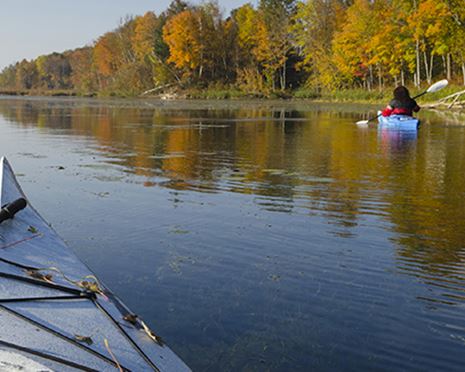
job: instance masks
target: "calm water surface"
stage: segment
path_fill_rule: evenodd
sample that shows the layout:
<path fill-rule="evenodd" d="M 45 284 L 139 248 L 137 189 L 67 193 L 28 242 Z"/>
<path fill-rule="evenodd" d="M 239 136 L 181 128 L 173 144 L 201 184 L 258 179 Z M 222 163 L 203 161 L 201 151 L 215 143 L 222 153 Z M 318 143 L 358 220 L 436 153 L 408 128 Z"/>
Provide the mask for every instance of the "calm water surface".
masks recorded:
<path fill-rule="evenodd" d="M 465 360 L 465 117 L 423 113 L 424 124 L 418 134 L 378 131 L 376 127 L 360 128 L 353 124 L 377 108 L 372 107 L 273 102 L 240 102 L 220 103 L 1 98 L 0 103 L 0 152 L 9 158 L 30 200 L 78 254 L 130 307 L 140 314 L 195 371 L 248 370 L 264 371 L 462 370 Z"/>

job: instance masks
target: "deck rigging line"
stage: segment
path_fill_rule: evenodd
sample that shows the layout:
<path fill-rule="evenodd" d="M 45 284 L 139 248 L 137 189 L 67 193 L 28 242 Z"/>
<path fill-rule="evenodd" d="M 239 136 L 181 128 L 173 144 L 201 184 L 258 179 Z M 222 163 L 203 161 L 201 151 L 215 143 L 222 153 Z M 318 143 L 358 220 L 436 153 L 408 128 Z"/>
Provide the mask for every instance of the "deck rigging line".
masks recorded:
<path fill-rule="evenodd" d="M 0 299 L 0 309 L 3 309 L 22 319 L 27 321 L 58 337 L 62 338 L 71 343 L 103 359 L 118 368 L 118 363 L 102 354 L 94 350 L 89 348 L 75 340 L 52 329 L 1 304 L 34 301 L 63 300 L 76 300 L 81 299 L 91 301 L 97 309 L 104 313 L 123 336 L 140 355 L 155 371 L 160 371 L 154 363 L 126 332 L 120 324 L 98 301 L 96 293 L 90 291 L 67 287 L 51 282 L 22 276 L 4 272 L 0 272 L 0 277 L 24 282 L 29 284 L 41 286 L 71 294 L 68 296 L 61 296 L 22 298 Z M 109 297 L 112 303 L 120 313 L 124 320 L 128 315 L 137 319 L 136 315 L 130 313 L 126 307 L 110 292 L 105 291 L 105 296 Z M 2 258 L 0 258 L 0 261 L 22 269 L 38 271 L 42 269 L 40 269 Z M 133 323 L 128 321 L 134 328 L 147 332 L 137 321 Z M 130 370 L 120 365 L 125 372 Z M 153 341 L 157 343 L 162 344 L 156 340 Z"/>
<path fill-rule="evenodd" d="M 47 332 L 72 344 L 84 350 L 85 351 L 98 357 L 104 361 L 116 367 L 116 365 L 114 361 L 106 356 L 94 350 L 72 338 L 69 337 L 57 331 L 26 316 L 4 305 L 0 304 L 0 308 L 21 319 L 26 321 L 31 324 L 37 327 L 42 329 Z M 130 371 L 128 368 L 124 368 L 125 371 Z"/>
<path fill-rule="evenodd" d="M 83 365 L 70 361 L 48 354 L 26 347 L 14 344 L 1 340 L 0 341 L 0 346 L 5 346 L 3 347 L 14 349 L 22 352 L 27 353 L 38 356 L 41 358 L 49 360 L 65 365 L 84 371 L 89 372 L 98 372 L 98 370 L 93 369 Z"/>

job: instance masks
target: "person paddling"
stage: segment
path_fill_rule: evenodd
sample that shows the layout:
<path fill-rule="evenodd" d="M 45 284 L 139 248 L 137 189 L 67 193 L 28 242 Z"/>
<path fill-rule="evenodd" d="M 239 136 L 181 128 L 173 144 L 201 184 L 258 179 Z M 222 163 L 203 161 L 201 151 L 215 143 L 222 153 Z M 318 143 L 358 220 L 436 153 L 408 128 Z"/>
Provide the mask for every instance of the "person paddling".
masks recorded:
<path fill-rule="evenodd" d="M 415 100 L 411 98 L 409 92 L 407 88 L 403 86 L 399 86 L 395 88 L 393 93 L 394 97 L 387 106 L 382 112 L 382 116 L 386 117 L 392 115 L 405 115 L 412 116 L 414 112 L 419 112 L 420 108 Z"/>

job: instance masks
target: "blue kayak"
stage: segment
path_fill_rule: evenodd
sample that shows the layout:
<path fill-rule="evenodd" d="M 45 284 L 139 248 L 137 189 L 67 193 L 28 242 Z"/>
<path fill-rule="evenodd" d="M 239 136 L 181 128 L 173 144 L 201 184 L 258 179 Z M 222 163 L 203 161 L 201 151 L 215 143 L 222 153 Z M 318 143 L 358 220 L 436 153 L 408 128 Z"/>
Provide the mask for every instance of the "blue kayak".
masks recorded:
<path fill-rule="evenodd" d="M 189 371 L 188 367 L 149 327 L 142 318 L 135 314 L 83 264 L 51 227 L 28 202 L 16 179 L 12 169 L 5 158 L 0 159 L 0 371 L 158 371 Z"/>
<path fill-rule="evenodd" d="M 393 115 L 386 117 L 380 115 L 378 118 L 379 123 L 382 127 L 395 129 L 406 130 L 417 130 L 420 124 L 420 120 L 414 117 L 409 116 L 405 115 Z M 378 114 L 382 114 L 379 111 Z"/>

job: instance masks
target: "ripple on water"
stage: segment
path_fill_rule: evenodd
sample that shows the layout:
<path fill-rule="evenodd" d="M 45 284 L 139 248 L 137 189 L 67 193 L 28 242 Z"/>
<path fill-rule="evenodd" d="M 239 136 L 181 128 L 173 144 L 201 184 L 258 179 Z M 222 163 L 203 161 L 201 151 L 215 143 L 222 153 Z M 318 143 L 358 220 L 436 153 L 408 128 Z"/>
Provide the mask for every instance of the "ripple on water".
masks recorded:
<path fill-rule="evenodd" d="M 431 113 L 422 114 L 426 120 L 417 137 L 359 129 L 353 124 L 373 107 L 281 102 L 228 102 L 224 108 L 214 103 L 158 103 L 154 101 L 70 101 L 38 99 L 0 99 L 0 146 L 21 175 L 30 197 L 99 276 L 145 318 L 195 370 L 462 370 L 463 366 L 465 290 L 464 280 L 465 182 L 465 131 L 458 127 L 446 127 Z"/>

